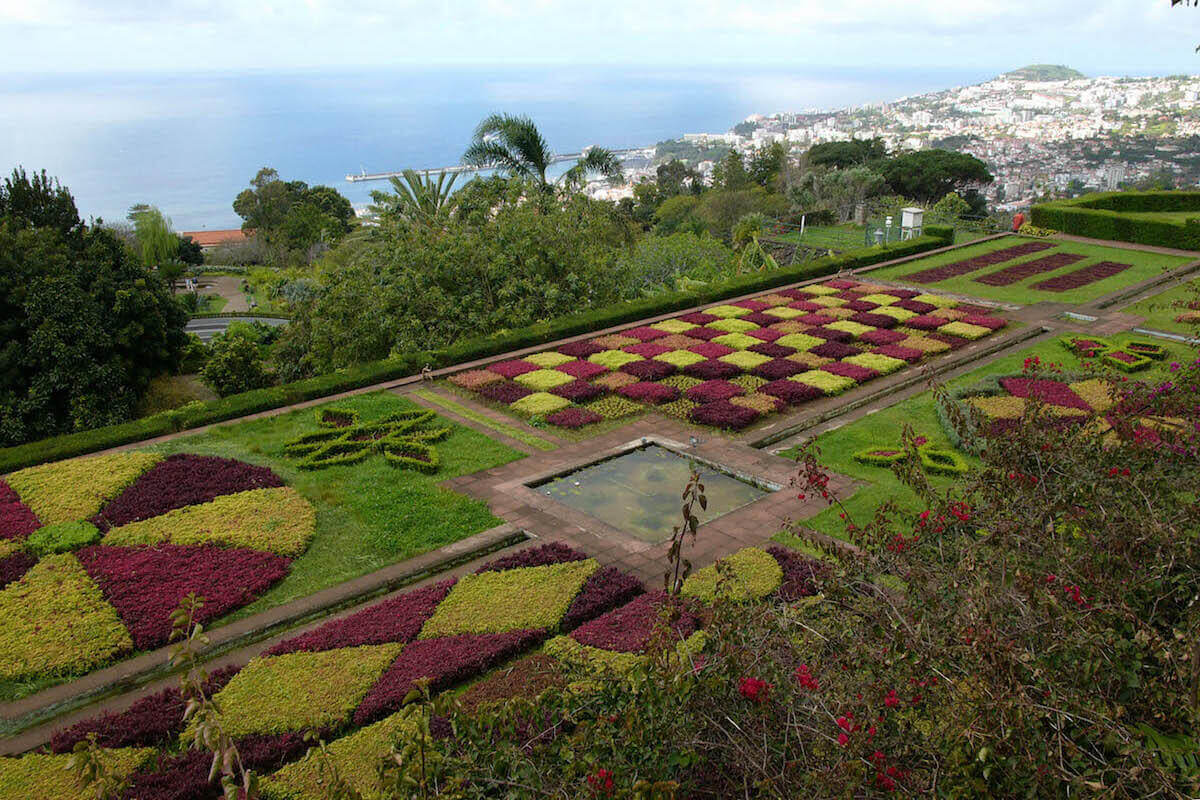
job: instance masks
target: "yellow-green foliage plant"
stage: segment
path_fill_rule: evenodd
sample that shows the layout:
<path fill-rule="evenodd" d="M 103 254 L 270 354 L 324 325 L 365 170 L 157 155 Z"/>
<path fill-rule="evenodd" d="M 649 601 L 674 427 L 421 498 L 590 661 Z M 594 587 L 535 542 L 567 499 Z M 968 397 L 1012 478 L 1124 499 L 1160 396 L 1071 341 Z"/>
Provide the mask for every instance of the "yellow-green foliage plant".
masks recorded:
<path fill-rule="evenodd" d="M 257 734 L 273 734 L 314 730 L 346 724 L 364 696 L 401 651 L 403 644 L 390 643 L 314 652 L 300 652 L 255 659 L 239 672 L 214 698 L 222 709 L 222 719 L 226 732 L 235 737 Z"/>
<path fill-rule="evenodd" d="M 737 602 L 758 601 L 768 596 L 780 587 L 783 577 L 782 569 L 776 559 L 765 551 L 750 546 L 692 574 L 683 583 L 682 594 L 710 604 L 719 597 Z"/>
<path fill-rule="evenodd" d="M 305 550 L 314 533 L 316 522 L 315 508 L 291 486 L 251 490 L 218 497 L 209 502 L 176 509 L 159 516 L 127 524 L 110 530 L 103 540 L 103 544 L 125 546 L 167 543 L 179 545 L 196 545 L 211 544 L 268 551 L 290 556 L 298 556 Z"/>
<path fill-rule="evenodd" d="M 85 519 L 98 512 L 105 502 L 113 498 L 164 457 L 160 454 L 135 451 L 77 458 L 23 469 L 5 476 L 5 480 L 25 504 L 30 507 L 44 525 Z"/>
<path fill-rule="evenodd" d="M 59 675 L 83 672 L 96 667 L 132 649 L 132 638 L 114 608 L 105 601 L 98 586 L 93 582 L 75 556 L 66 553 L 43 558 L 19 580 L 0 591 L 0 680 L 13 680 L 38 675 Z"/>
<path fill-rule="evenodd" d="M 97 789 L 82 786 L 77 774 L 71 767 L 72 754 L 31 753 L 17 758 L 0 758 L 0 797 L 4 800 L 96 800 Z M 118 748 L 101 750 L 99 756 L 109 776 L 121 780 L 147 765 L 156 753 L 155 748 Z"/>
<path fill-rule="evenodd" d="M 416 732 L 416 723 L 413 717 L 420 709 L 410 707 L 329 744 L 324 755 L 314 748 L 303 758 L 285 767 L 261 781 L 260 786 L 264 800 L 324 800 L 329 797 L 329 787 L 324 779 L 323 756 L 335 768 L 339 778 L 366 800 L 383 800 L 385 793 L 378 771 L 379 762 L 406 733 L 410 734 Z"/>
<path fill-rule="evenodd" d="M 460 579 L 423 627 L 419 637 L 424 638 L 470 633 L 501 633 L 514 630 L 555 628 L 586 580 L 600 566 L 594 558 L 572 562 L 467 575 Z"/>

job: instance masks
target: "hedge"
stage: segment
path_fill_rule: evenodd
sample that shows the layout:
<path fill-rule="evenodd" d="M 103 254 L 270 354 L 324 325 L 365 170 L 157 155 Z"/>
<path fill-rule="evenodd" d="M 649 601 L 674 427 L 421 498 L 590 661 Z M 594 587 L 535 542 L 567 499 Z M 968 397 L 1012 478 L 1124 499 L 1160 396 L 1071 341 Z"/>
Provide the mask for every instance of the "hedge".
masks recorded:
<path fill-rule="evenodd" d="M 1158 191 L 1154 192 L 1115 192 L 1086 194 L 1078 198 L 1036 205 L 1031 209 L 1031 220 L 1034 225 L 1071 234 L 1106 240 L 1121 241 L 1187 250 L 1200 250 L 1200 192 Z M 1182 224 L 1165 220 L 1125 216 L 1126 212 L 1183 212 L 1196 211 L 1196 219 L 1188 219 Z"/>
<path fill-rule="evenodd" d="M 671 292 L 541 322 L 519 329 L 455 343 L 440 350 L 407 352 L 385 359 L 286 384 L 254 390 L 205 403 L 194 404 L 130 422 L 58 436 L 0 449 L 0 474 L 34 465 L 81 455 L 315 399 L 421 373 L 424 367 L 440 368 L 492 356 L 733 297 L 812 279 L 893 259 L 915 255 L 949 245 L 953 238 L 935 235 L 929 227 L 923 237 L 831 256 L 776 270 L 739 275 L 721 283 L 702 286 L 692 290 Z"/>

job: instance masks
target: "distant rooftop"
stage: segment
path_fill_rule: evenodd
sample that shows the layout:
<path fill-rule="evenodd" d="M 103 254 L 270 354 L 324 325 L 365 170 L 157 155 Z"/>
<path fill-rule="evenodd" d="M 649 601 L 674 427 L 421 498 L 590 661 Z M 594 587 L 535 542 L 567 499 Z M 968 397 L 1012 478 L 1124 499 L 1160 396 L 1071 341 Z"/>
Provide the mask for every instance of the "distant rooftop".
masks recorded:
<path fill-rule="evenodd" d="M 180 236 L 189 237 L 204 249 L 210 248 L 222 245 L 238 243 L 246 241 L 249 237 L 242 229 L 227 229 L 225 230 L 212 230 L 190 231 L 181 232 Z"/>

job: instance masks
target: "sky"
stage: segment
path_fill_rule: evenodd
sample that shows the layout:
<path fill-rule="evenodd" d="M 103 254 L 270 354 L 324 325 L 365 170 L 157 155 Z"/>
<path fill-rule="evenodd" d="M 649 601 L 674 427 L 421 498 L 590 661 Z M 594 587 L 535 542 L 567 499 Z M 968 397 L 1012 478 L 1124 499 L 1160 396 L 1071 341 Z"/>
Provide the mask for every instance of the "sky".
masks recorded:
<path fill-rule="evenodd" d="M 1171 7 L 1166 0 L 805 0 L 328 0 L 0 0 L 0 70 L 5 73 L 190 72 L 256 69 L 272 71 L 407 65 L 532 63 L 569 64 L 767 64 L 812 67 L 976 67 L 1003 70 L 1030 63 L 1063 63 L 1089 74 L 1127 75 L 1195 72 L 1200 64 L 1200 8 Z"/>

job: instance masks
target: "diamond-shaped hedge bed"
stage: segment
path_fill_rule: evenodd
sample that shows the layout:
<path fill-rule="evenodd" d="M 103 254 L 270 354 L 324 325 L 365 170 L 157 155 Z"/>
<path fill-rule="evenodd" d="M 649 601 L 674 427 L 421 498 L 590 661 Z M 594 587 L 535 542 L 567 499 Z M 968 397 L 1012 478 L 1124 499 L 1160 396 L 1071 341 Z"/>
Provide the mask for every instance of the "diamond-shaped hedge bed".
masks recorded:
<path fill-rule="evenodd" d="M 192 591 L 206 599 L 200 617 L 206 623 L 251 602 L 288 573 L 292 558 L 304 552 L 315 530 L 315 511 L 308 501 L 267 468 L 223 458 L 185 454 L 169 456 L 135 451 L 67 460 L 21 470 L 0 478 L 0 682 L 78 675 L 136 651 L 165 645 L 171 632 L 170 612 Z"/>
<path fill-rule="evenodd" d="M 929 356 L 956 349 L 1003 328 L 1008 323 L 987 308 L 965 304 L 942 296 L 839 279 L 801 288 L 776 291 L 757 298 L 730 303 L 589 340 L 572 342 L 553 350 L 458 373 L 449 378 L 450 382 L 514 413 L 573 429 L 651 409 L 696 423 L 726 429 L 741 429 L 763 417 L 823 396 L 839 394 L 878 377 L 906 368 Z"/>

